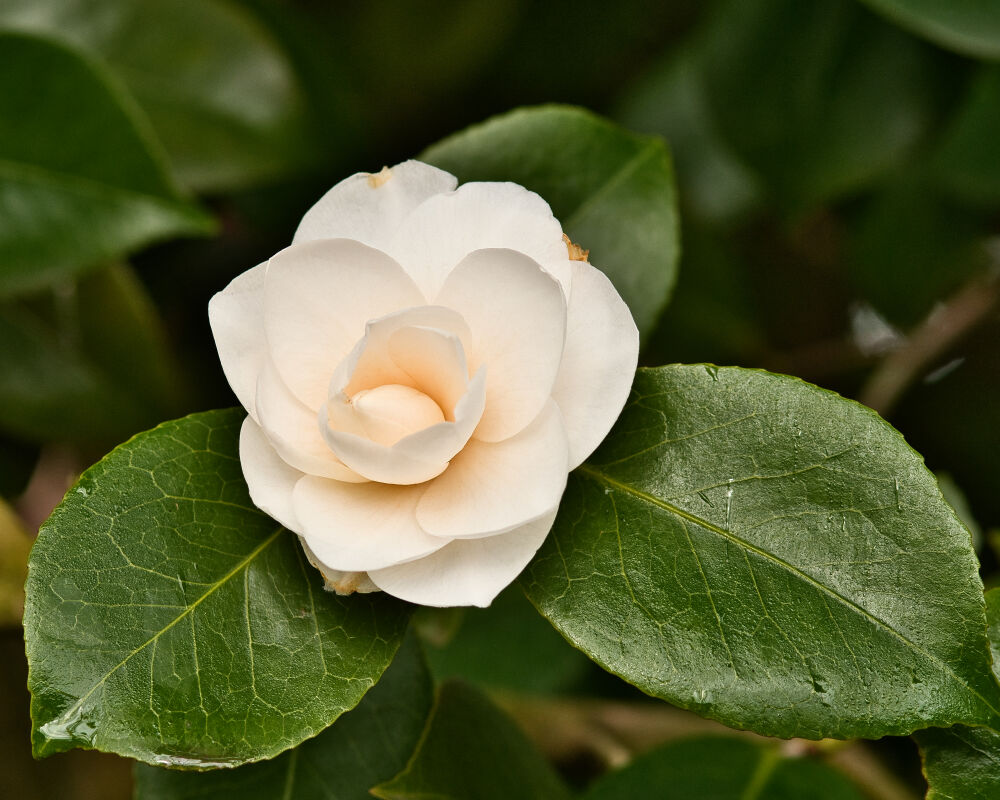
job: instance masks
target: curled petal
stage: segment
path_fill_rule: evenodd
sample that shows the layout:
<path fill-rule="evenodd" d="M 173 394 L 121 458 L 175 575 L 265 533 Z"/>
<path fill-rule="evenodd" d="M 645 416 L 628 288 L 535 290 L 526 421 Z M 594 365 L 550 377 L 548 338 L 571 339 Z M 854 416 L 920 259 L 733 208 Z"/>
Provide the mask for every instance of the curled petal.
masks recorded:
<path fill-rule="evenodd" d="M 242 470 L 247 483 L 251 499 L 256 506 L 291 531 L 300 532 L 300 526 L 294 512 L 292 494 L 295 485 L 304 474 L 290 466 L 280 458 L 268 441 L 259 426 L 251 417 L 247 417 L 241 428 L 239 451 Z"/>
<path fill-rule="evenodd" d="M 331 569 L 350 572 L 376 569 L 423 557 L 443 547 L 447 541 L 426 534 L 416 522 L 414 510 L 423 488 L 372 483 L 350 484 L 307 475 L 298 481 L 293 492 L 293 506 L 301 527 L 300 532 L 317 558 Z"/>
<path fill-rule="evenodd" d="M 518 435 L 497 443 L 489 443 L 472 439 L 451 463 L 450 467 L 430 484 L 417 506 L 416 515 L 418 523 L 430 534 L 448 539 L 473 538 L 496 535 L 547 514 L 558 505 L 567 481 L 568 446 L 559 410 L 551 400 L 535 421 Z"/>
<path fill-rule="evenodd" d="M 294 236 L 293 243 L 330 238 L 344 238 L 353 239 L 383 250 L 402 222 L 409 214 L 429 197 L 454 190 L 457 184 L 455 177 L 448 173 L 421 162 L 407 161 L 376 174 L 358 173 L 340 182 L 326 193 L 304 216 Z"/>
<path fill-rule="evenodd" d="M 536 194 L 514 183 L 475 182 L 464 184 L 455 191 L 433 196 L 408 215 L 386 247 L 386 251 L 400 262 L 428 297 L 433 297 L 456 264 L 468 253 L 485 248 L 507 248 L 524 253 L 551 271 L 554 276 L 569 287 L 567 252 L 560 224 L 553 216 L 548 204 Z"/>
<path fill-rule="evenodd" d="M 570 446 L 569 468 L 574 469 L 590 455 L 607 435 L 620 413 L 628 397 L 636 370 L 639 346 L 639 334 L 629 310 L 609 280 L 603 273 L 586 263 L 574 262 L 574 277 L 569 301 L 566 344 L 552 396 L 562 411 Z"/>
<path fill-rule="evenodd" d="M 366 480 L 342 463 L 323 438 L 317 413 L 309 410 L 286 387 L 272 363 L 268 359 L 260 376 L 256 398 L 260 426 L 272 447 L 286 463 L 305 473 L 350 482 L 362 482 Z"/>
<path fill-rule="evenodd" d="M 264 326 L 270 354 L 286 385 L 309 409 L 317 410 L 326 401 L 330 379 L 339 363 L 347 356 L 365 331 L 368 321 L 400 309 L 424 304 L 424 298 L 399 264 L 383 253 L 358 242 L 344 239 L 325 239 L 293 245 L 269 259 L 264 286 Z"/>
<path fill-rule="evenodd" d="M 501 535 L 477 539 L 452 541 L 438 551 L 421 559 L 369 572 L 371 581 L 385 592 L 405 600 L 424 605 L 442 607 L 472 605 L 485 607 L 518 576 L 544 541 L 554 522 L 556 513 L 554 508 L 550 513 Z"/>
<path fill-rule="evenodd" d="M 250 415 L 256 419 L 255 399 L 257 379 L 267 352 L 267 344 L 263 327 L 263 292 L 266 264 L 262 264 L 237 276 L 224 289 L 213 296 L 209 303 L 209 320 L 224 373 L 235 395 Z"/>
<path fill-rule="evenodd" d="M 528 256 L 511 250 L 477 250 L 464 258 L 449 275 L 436 301 L 460 312 L 472 332 L 474 343 L 467 355 L 472 371 L 485 363 L 489 370 L 486 391 L 486 409 L 475 436 L 486 441 L 498 441 L 514 435 L 527 426 L 541 411 L 550 396 L 561 362 L 566 326 L 566 301 L 559 283 Z"/>

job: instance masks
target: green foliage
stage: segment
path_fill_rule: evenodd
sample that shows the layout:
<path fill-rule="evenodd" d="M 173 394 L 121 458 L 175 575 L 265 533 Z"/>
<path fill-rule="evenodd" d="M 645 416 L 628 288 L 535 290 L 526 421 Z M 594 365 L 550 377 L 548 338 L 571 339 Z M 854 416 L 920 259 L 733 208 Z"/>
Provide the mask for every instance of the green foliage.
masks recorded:
<path fill-rule="evenodd" d="M 236 0 L 117 0 L 7 0 L 0 9 L 0 26 L 29 30 L 71 42 L 101 59 L 134 96 L 162 140 L 176 176 L 186 186 L 203 192 L 236 188 L 314 163 L 322 156 L 316 131 L 311 129 L 305 101 L 291 66 L 272 33 Z"/>
<path fill-rule="evenodd" d="M 239 465 L 237 443 L 242 411 L 206 412 L 165 424 L 126 443 L 86 472 L 42 529 L 30 559 L 25 622 L 35 755 L 43 756 L 80 746 L 115 752 L 152 763 L 186 766 L 232 765 L 272 757 L 324 729 L 343 712 L 353 708 L 386 668 L 401 640 L 408 615 L 405 605 L 380 595 L 339 598 L 321 591 L 322 581 L 308 565 L 296 538 L 250 504 Z"/>
<path fill-rule="evenodd" d="M 934 477 L 898 434 L 870 410 L 798 380 L 754 371 L 693 365 L 639 371 L 631 398 L 617 425 L 597 453 L 572 476 L 552 534 L 521 578 L 528 596 L 573 644 L 644 691 L 732 726 L 785 737 L 875 737 L 955 722 L 990 723 L 1000 718 L 1000 692 L 990 674 L 980 582 L 969 534 L 940 496 Z"/>
<path fill-rule="evenodd" d="M 993 0 L 910 0 L 862 0 L 870 6 L 907 29 L 930 40 L 943 47 L 971 56 L 995 60 L 1000 58 L 1000 16 Z"/>
<path fill-rule="evenodd" d="M 671 159 L 663 142 L 657 138 L 636 136 L 578 108 L 550 106 L 515 111 L 465 130 L 429 148 L 420 158 L 469 181 L 497 180 L 517 182 L 546 198 L 570 239 L 590 251 L 590 261 L 606 273 L 629 305 L 641 334 L 650 332 L 674 285 L 679 248 L 678 222 Z"/>
<path fill-rule="evenodd" d="M 28 35 L 0 32 L 0 215 L 0 296 L 45 286 L 154 241 L 173 236 L 210 231 L 210 219 L 179 194 L 166 173 L 158 149 L 138 111 L 105 70 L 79 52 L 52 41 Z"/>
<path fill-rule="evenodd" d="M 393 779 L 372 789 L 372 794 L 384 800 L 412 800 L 417 797 L 438 800 L 504 800 L 515 797 L 525 800 L 559 800 L 569 797 L 569 793 L 558 776 L 511 719 L 500 711 L 479 691 L 467 684 L 451 680 L 440 687 L 436 704 L 421 740 L 406 769 Z"/>
<path fill-rule="evenodd" d="M 419 739 L 433 702 L 433 685 L 417 641 L 412 635 L 405 642 L 379 682 L 361 701 L 356 708 L 346 713 L 324 732 L 295 749 L 267 762 L 203 774 L 136 765 L 136 800 L 194 800 L 207 797 L 271 800 L 280 797 L 284 800 L 364 800 L 371 797 L 368 790 L 376 784 L 393 776 L 404 768 Z"/>
<path fill-rule="evenodd" d="M 695 798 L 717 800 L 798 800 L 808 797 L 812 800 L 862 800 L 863 795 L 843 776 L 821 763 L 802 758 L 784 758 L 775 747 L 734 738 L 706 737 L 690 739 L 666 745 L 642 756 L 624 768 L 610 772 L 584 795 L 584 800 L 631 800 L 638 797 L 655 797 L 664 800 L 689 800 Z"/>

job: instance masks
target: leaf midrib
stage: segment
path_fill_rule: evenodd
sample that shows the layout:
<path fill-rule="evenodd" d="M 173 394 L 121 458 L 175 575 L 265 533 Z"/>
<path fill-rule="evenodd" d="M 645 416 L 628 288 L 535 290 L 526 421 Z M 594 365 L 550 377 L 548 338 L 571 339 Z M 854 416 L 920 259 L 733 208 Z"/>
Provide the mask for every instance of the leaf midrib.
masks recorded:
<path fill-rule="evenodd" d="M 182 612 L 169 623 L 143 643 L 131 651 L 105 674 L 72 706 L 57 718 L 37 727 L 46 737 L 38 751 L 39 756 L 43 754 L 48 746 L 55 740 L 45 735 L 44 727 L 55 722 L 64 724 L 72 718 L 95 691 L 105 684 L 107 680 L 133 657 L 155 642 L 164 634 L 190 615 L 200 604 L 218 589 L 246 568 L 285 531 L 280 527 L 239 562 L 227 573 L 214 583 L 209 584 L 207 589 L 192 603 L 184 608 Z"/>
<path fill-rule="evenodd" d="M 755 554 L 787 571 L 889 633 L 909 648 L 935 664 L 994 714 L 1000 716 L 1000 710 L 963 679 L 943 660 L 919 646 L 902 633 L 861 606 L 776 555 L 756 546 L 733 533 L 668 502 L 608 475 L 588 462 L 578 467 L 577 471 L 618 490 L 649 503 L 722 537 L 731 543 Z"/>

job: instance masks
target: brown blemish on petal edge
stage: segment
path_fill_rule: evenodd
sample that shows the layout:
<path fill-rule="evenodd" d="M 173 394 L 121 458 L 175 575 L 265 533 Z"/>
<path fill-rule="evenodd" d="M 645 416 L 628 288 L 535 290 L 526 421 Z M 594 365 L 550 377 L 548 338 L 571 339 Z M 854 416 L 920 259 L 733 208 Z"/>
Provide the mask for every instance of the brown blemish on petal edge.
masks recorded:
<path fill-rule="evenodd" d="M 570 260 L 589 263 L 589 251 L 582 248 L 578 245 L 572 242 L 566 234 L 563 234 L 563 239 L 566 244 Z"/>
<path fill-rule="evenodd" d="M 368 184 L 372 189 L 376 189 L 385 184 L 392 176 L 392 170 L 385 165 L 380 172 L 368 174 L 367 180 Z"/>

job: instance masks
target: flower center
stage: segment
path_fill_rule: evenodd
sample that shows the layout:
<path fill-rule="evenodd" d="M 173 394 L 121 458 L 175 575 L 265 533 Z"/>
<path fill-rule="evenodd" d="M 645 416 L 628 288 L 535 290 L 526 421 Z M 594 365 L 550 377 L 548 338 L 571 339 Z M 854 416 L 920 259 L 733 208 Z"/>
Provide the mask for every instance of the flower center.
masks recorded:
<path fill-rule="evenodd" d="M 401 384 L 386 384 L 375 388 L 358 391 L 350 400 L 357 418 L 369 439 L 385 446 L 390 446 L 406 436 L 445 421 L 445 416 L 437 403 L 421 391 Z"/>

